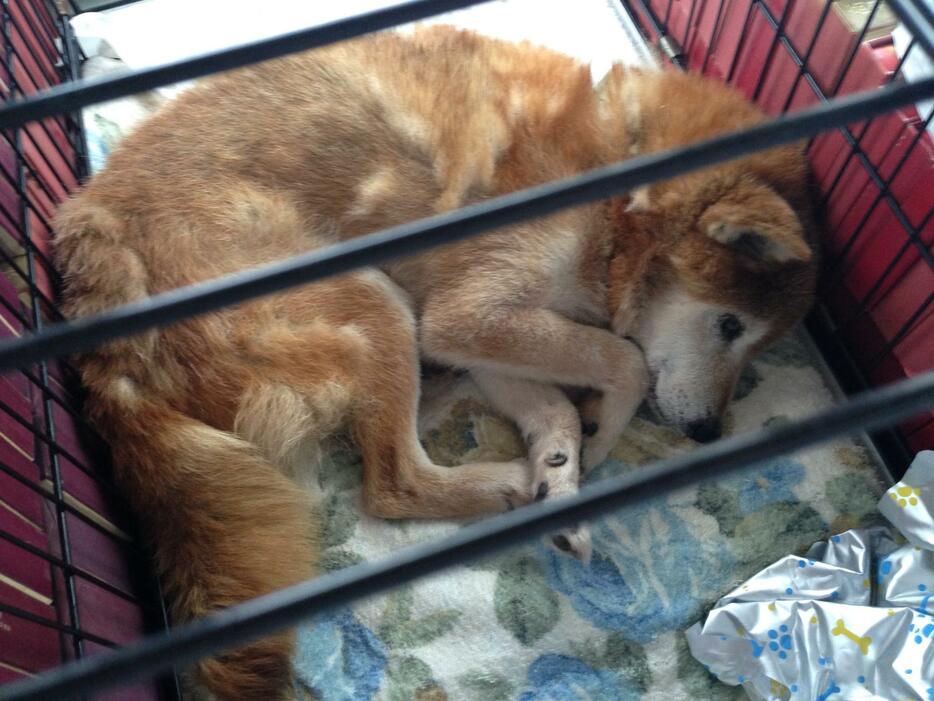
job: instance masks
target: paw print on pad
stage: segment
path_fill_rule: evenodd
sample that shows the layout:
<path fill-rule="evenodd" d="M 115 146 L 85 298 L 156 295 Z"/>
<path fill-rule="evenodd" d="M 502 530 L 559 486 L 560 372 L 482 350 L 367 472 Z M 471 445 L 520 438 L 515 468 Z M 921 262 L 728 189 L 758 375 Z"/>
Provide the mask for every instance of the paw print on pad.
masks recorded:
<path fill-rule="evenodd" d="M 768 631 L 768 636 L 770 640 L 768 644 L 770 650 L 778 653 L 778 657 L 783 660 L 787 659 L 788 655 L 787 651 L 792 650 L 792 640 L 791 636 L 787 634 L 788 628 L 786 625 L 781 625 L 778 631 L 773 629 Z"/>
<path fill-rule="evenodd" d="M 905 508 L 908 506 L 915 506 L 919 503 L 917 498 L 921 493 L 921 488 L 906 485 L 893 488 L 889 493 L 890 498 L 897 503 L 900 507 Z"/>

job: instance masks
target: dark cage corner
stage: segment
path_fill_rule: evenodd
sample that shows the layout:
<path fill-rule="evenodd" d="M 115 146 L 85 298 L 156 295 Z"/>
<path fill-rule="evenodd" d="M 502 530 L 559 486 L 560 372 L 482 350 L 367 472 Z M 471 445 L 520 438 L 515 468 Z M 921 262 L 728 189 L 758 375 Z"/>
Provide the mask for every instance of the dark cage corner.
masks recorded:
<path fill-rule="evenodd" d="M 80 384 L 66 361 L 35 363 L 0 378 L 0 684 L 118 646 L 165 627 L 165 613 L 145 554 L 135 536 L 132 519 L 122 512 L 109 477 L 106 453 L 81 418 Z M 80 113 L 57 116 L 3 131 L 0 141 L 0 335 L 6 339 L 35 331 L 62 319 L 55 300 L 59 279 L 50 258 L 51 221 L 57 205 L 88 174 Z M 5 99 L 18 99 L 75 79 L 81 56 L 68 22 L 53 3 L 13 0 L 3 3 L 0 77 Z M 141 686 L 138 698 L 155 698 L 175 685 L 173 681 Z"/>
<path fill-rule="evenodd" d="M 617 192 L 794 137 L 811 137 L 807 144 L 824 228 L 824 270 L 819 303 L 806 326 L 846 395 L 917 378 L 765 437 L 740 438 L 590 491 L 561 505 L 541 504 L 463 530 L 450 539 L 410 550 L 396 559 L 348 570 L 340 580 L 327 577 L 215 619 L 123 650 L 109 667 L 54 674 L 17 698 L 59 698 L 53 693 L 139 678 L 113 698 L 179 698 L 179 683 L 173 673 L 148 681 L 153 670 L 286 625 L 322 606 L 333 606 L 512 543 L 523 537 L 621 506 L 648 494 L 735 469 L 855 427 L 873 425 L 873 441 L 896 477 L 916 451 L 934 447 L 931 376 L 934 365 L 934 144 L 930 133 L 934 79 L 911 76 L 912 57 L 930 56 L 933 33 L 929 6 L 922 1 L 772 0 L 623 0 L 621 5 L 666 62 L 730 82 L 773 115 L 802 113 L 783 127 L 763 126 L 692 149 L 620 165 L 388 231 L 386 237 L 291 260 L 275 271 L 253 271 L 208 292 L 194 291 L 130 315 L 105 317 L 86 327 L 63 328 L 55 300 L 59 280 L 50 257 L 51 222 L 57 205 L 88 173 L 80 107 L 473 4 L 469 2 L 415 2 L 218 54 L 119 77 L 85 90 L 76 82 L 82 57 L 67 20 L 73 12 L 123 4 L 105 1 L 63 3 L 39 0 L 3 0 L 0 77 L 6 103 L 0 113 L 0 366 L 23 368 L 0 376 L 0 684 L 17 681 L 167 629 L 166 611 L 130 517 L 122 511 L 109 476 L 105 452 L 81 420 L 80 388 L 66 361 L 49 359 L 58 353 L 249 298 L 261 284 L 266 292 L 463 235 Z M 923 405 L 927 411 L 893 428 L 878 428 L 889 417 L 903 418 Z M 898 18 L 910 30 L 892 38 Z M 856 100 L 837 99 L 861 91 L 874 91 Z"/>

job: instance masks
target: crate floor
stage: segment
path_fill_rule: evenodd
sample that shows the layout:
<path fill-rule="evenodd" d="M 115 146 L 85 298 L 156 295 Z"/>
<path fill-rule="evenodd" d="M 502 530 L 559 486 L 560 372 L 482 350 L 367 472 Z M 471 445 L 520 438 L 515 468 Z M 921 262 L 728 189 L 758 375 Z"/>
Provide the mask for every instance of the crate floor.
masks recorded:
<path fill-rule="evenodd" d="M 301 685 L 322 701 L 379 700 L 563 701 L 591 699 L 629 701 L 746 698 L 739 689 L 717 684 L 689 654 L 682 631 L 700 618 L 718 598 L 776 558 L 806 549 L 812 542 L 848 528 L 883 521 L 874 508 L 887 480 L 883 472 L 857 443 L 844 439 L 815 450 L 766 463 L 737 477 L 676 492 L 593 523 L 595 557 L 588 568 L 538 542 L 435 576 L 321 619 L 301 629 L 296 664 Z M 327 505 L 325 568 L 334 569 L 386 555 L 399 547 L 452 533 L 459 522 L 391 522 L 365 517 L 359 510 L 361 467 L 354 449 L 339 446 L 328 456 L 318 475 Z M 442 374 L 426 380 L 421 420 L 423 442 L 434 461 L 451 466 L 466 461 L 510 459 L 525 454 L 517 429 L 490 410 L 472 383 L 464 376 Z M 814 412 L 834 402 L 804 344 L 790 337 L 747 369 L 727 419 L 727 433 L 747 431 Z M 696 447 L 694 443 L 640 413 L 605 463 L 588 478 L 595 481 Z"/>

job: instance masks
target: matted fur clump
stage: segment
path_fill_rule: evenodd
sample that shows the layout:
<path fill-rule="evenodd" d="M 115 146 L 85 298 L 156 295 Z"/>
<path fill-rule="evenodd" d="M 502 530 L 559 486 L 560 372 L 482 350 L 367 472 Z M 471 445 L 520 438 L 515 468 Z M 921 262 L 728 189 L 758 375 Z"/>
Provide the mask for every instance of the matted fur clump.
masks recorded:
<path fill-rule="evenodd" d="M 495 512 L 576 491 L 580 475 L 602 462 L 647 393 L 665 419 L 699 439 L 713 438 L 743 364 L 797 322 L 811 301 L 816 268 L 801 149 L 790 145 L 655 185 L 625 197 L 559 212 L 377 268 L 359 271 L 106 345 L 76 359 L 89 393 L 88 412 L 113 449 L 117 478 L 151 540 L 176 622 L 186 620 L 299 581 L 314 574 L 321 516 L 309 487 L 310 452 L 340 425 L 349 428 L 364 458 L 363 510 L 384 518 L 458 517 Z M 441 26 L 405 37 L 391 32 L 281 59 L 207 80 L 159 112 L 124 141 L 103 170 L 58 215 L 57 259 L 65 277 L 65 312 L 76 317 L 632 156 L 671 147 L 757 122 L 763 116 L 734 91 L 698 77 L 614 68 L 595 91 L 586 66 L 544 48 L 498 41 Z M 528 446 L 528 459 L 443 468 L 430 461 L 416 435 L 420 355 L 445 365 L 467 369 L 495 408 L 518 423 Z M 200 681 L 221 699 L 276 699 L 289 695 L 291 635 L 282 634 L 198 665 Z M 555 547 L 587 560 L 591 536 L 584 526 L 555 536 Z M 560 388 L 567 385 L 590 391 L 578 408 Z"/>

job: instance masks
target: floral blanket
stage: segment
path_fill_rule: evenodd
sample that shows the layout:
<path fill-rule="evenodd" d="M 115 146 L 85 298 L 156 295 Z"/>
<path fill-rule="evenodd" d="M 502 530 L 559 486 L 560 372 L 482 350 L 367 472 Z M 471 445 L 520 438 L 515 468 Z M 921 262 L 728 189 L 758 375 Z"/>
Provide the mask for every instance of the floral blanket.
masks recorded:
<path fill-rule="evenodd" d="M 689 655 L 682 631 L 703 616 L 716 599 L 780 556 L 800 551 L 829 534 L 880 520 L 874 506 L 887 481 L 861 448 L 851 441 L 840 441 L 806 453 L 779 459 L 722 482 L 702 484 L 643 504 L 593 523 L 594 557 L 588 567 L 537 542 L 477 563 L 459 567 L 319 619 L 302 629 L 296 664 L 300 685 L 310 697 L 326 701 L 364 700 L 409 701 L 475 700 L 480 701 L 670 701 L 744 698 L 741 690 L 719 684 Z M 318 477 L 327 501 L 325 568 L 334 569 L 387 554 L 403 546 L 451 533 L 458 522 L 390 522 L 367 518 L 359 509 L 361 466 L 353 448 L 336 444 Z M 468 461 L 508 459 L 525 453 L 517 429 L 490 410 L 467 377 L 442 374 L 427 378 L 421 418 L 422 441 L 435 461 L 449 466 Z M 746 370 L 727 419 L 727 432 L 740 432 L 806 415 L 833 402 L 802 342 L 789 338 Z M 588 477 L 597 480 L 694 448 L 693 442 L 639 414 L 607 461 Z"/>

